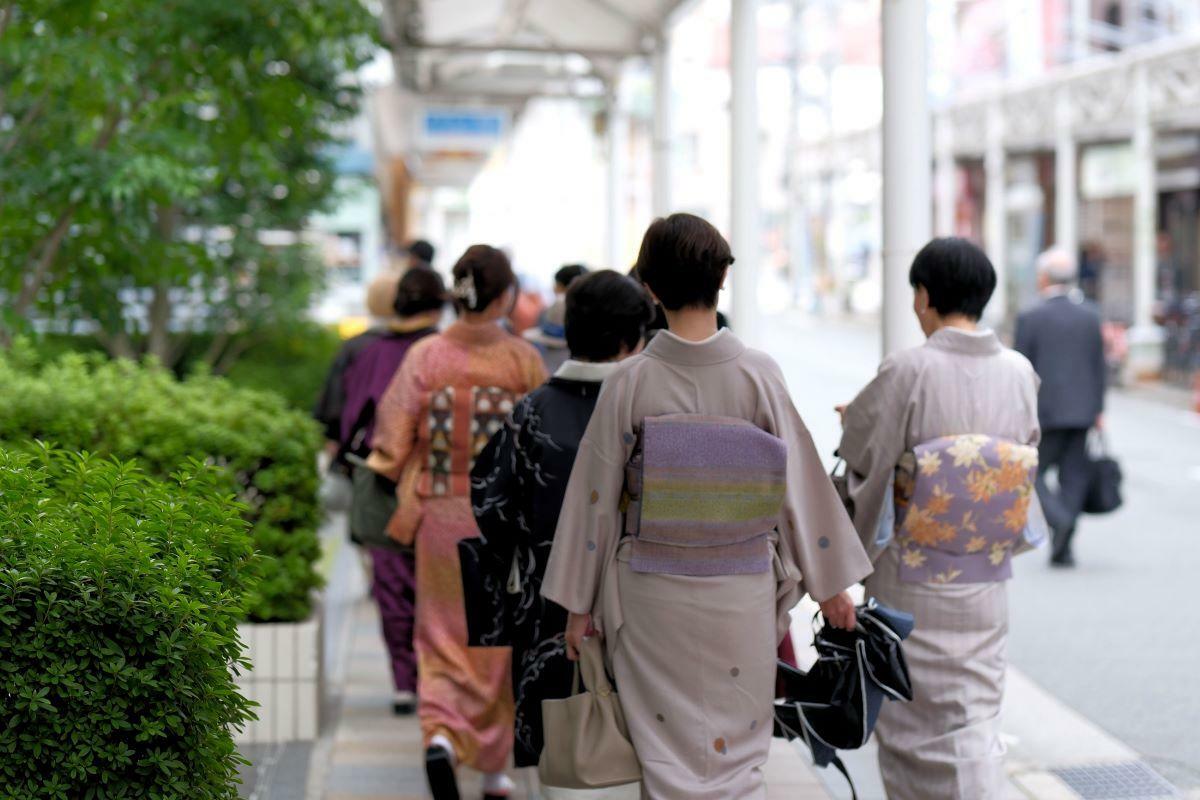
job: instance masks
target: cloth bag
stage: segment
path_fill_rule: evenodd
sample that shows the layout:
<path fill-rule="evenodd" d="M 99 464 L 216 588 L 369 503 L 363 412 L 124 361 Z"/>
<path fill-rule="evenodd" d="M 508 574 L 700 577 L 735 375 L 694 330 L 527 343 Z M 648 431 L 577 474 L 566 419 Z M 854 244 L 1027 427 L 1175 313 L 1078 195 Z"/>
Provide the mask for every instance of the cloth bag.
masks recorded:
<path fill-rule="evenodd" d="M 369 468 L 363 459 L 353 454 L 348 454 L 347 459 L 351 466 L 351 500 L 349 506 L 350 537 L 353 542 L 365 547 L 411 552 L 412 548 L 401 545 L 388 535 L 387 527 L 397 508 L 396 484 Z"/>
<path fill-rule="evenodd" d="M 1090 436 L 1089 444 L 1090 454 L 1090 479 L 1083 507 L 1084 512 L 1090 514 L 1107 514 L 1115 511 L 1123 505 L 1122 490 L 1123 475 L 1120 465 L 1109 453 L 1107 438 L 1103 432 L 1097 431 Z"/>
<path fill-rule="evenodd" d="M 596 636 L 583 639 L 575 669 L 571 696 L 564 699 L 547 699 L 542 701 L 543 727 L 545 744 L 538 767 L 540 782 L 545 786 L 574 789 L 602 788 L 638 782 L 642 776 L 640 764 L 631 742 L 619 699 L 606 674 L 600 640 Z M 580 692 L 580 672 L 582 668 L 586 691 Z"/>

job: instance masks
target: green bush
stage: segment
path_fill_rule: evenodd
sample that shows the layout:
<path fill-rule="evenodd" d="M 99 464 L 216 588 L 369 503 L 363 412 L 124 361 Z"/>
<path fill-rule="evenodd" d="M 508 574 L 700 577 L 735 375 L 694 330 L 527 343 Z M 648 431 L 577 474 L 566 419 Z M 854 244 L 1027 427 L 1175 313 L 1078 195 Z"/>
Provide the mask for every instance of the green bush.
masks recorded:
<path fill-rule="evenodd" d="M 319 392 L 330 364 L 343 341 L 335 330 L 312 322 L 300 322 L 292 326 L 252 331 L 233 339 L 216 359 L 223 375 L 236 385 L 278 393 L 294 409 L 309 413 Z M 45 334 L 27 344 L 27 357 L 48 364 L 67 353 L 104 354 L 104 349 L 94 337 L 79 335 Z M 191 338 L 171 369 L 181 378 L 203 369 L 206 356 L 210 357 L 214 336 L 208 333 L 196 333 Z"/>
<path fill-rule="evenodd" d="M 287 329 L 282 328 L 250 335 L 250 344 L 223 374 L 235 384 L 249 388 L 272 391 L 280 394 L 291 407 L 308 413 L 312 409 L 329 367 L 342 341 L 334 330 L 314 323 L 303 323 Z M 193 363 L 181 365 L 185 373 L 194 369 Z M 202 344 L 210 337 L 196 336 L 196 344 Z"/>
<path fill-rule="evenodd" d="M 170 480 L 151 479 L 132 464 L 37 447 L 21 454 L 0 450 L 0 799 L 23 800 L 94 798 L 173 798 L 199 800 L 236 798 L 237 768 L 244 761 L 237 755 L 230 730 L 251 718 L 250 703 L 237 693 L 231 670 L 245 667 L 237 634 L 253 556 L 241 505 L 222 491 L 224 476 L 196 461 L 188 464 Z"/>
<path fill-rule="evenodd" d="M 321 444 L 321 432 L 306 414 L 291 409 L 275 394 L 241 388 L 224 379 L 198 373 L 181 381 L 162 368 L 71 353 L 45 364 L 21 344 L 0 361 L 0 442 L 13 446 L 42 440 L 72 451 L 86 451 L 138 462 L 151 476 L 167 477 L 193 457 L 224 467 L 245 506 L 255 547 L 263 556 L 262 579 L 247 605 L 251 620 L 295 621 L 310 613 L 311 593 L 321 583 L 315 566 L 319 556 L 316 456 Z"/>

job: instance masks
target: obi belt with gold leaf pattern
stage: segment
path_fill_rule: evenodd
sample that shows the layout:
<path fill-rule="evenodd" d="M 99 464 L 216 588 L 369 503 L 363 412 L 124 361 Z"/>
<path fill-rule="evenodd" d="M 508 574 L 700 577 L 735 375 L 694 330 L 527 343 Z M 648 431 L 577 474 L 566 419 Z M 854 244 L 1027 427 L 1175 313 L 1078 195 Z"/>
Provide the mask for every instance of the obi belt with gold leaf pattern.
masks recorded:
<path fill-rule="evenodd" d="M 897 469 L 894 496 L 896 508 L 896 545 L 900 547 L 900 579 L 906 582 L 963 583 L 995 582 L 1010 579 L 1012 551 L 1024 542 L 1038 464 L 1037 448 L 985 435 L 958 435 L 939 438 L 919 445 L 905 455 Z"/>
<path fill-rule="evenodd" d="M 626 468 L 626 483 L 623 501 L 626 534 L 633 537 L 630 566 L 636 572 L 700 576 L 762 573 L 771 568 L 769 535 L 778 527 L 785 492 L 787 453 L 784 442 L 747 421 L 725 417 L 679 414 L 645 418 L 633 456 Z"/>

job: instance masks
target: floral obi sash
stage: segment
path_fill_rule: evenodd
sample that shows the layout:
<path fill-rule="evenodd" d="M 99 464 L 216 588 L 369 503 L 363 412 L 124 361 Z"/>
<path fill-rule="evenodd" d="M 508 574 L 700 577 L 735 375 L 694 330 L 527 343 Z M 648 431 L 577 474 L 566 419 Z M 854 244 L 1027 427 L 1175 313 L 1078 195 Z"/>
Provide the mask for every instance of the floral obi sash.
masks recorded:
<path fill-rule="evenodd" d="M 771 569 L 770 535 L 778 526 L 785 492 L 787 452 L 783 441 L 743 419 L 686 414 L 645 418 L 633 455 L 626 468 L 626 481 L 622 501 L 626 534 L 633 538 L 630 566 L 636 572 L 697 576 L 709 576 L 760 573 Z"/>
<path fill-rule="evenodd" d="M 1036 448 L 984 435 L 959 435 L 939 438 L 916 446 L 913 452 L 906 454 L 897 469 L 894 491 L 896 544 L 900 547 L 900 579 L 906 582 L 969 583 L 1004 581 L 1012 577 L 1011 560 L 1014 550 L 1023 550 L 1029 536 L 1030 505 L 1033 500 L 1038 457 Z"/>

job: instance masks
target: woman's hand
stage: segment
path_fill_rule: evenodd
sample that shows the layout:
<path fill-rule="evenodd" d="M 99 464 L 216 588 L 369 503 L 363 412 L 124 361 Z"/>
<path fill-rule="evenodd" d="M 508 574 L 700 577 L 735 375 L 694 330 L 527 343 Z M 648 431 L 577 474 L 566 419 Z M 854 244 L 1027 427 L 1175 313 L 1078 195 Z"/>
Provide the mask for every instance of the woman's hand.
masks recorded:
<path fill-rule="evenodd" d="M 819 603 L 821 612 L 827 622 L 837 628 L 845 630 L 854 630 L 857 624 L 855 604 L 847 591 L 844 591 L 825 601 Z"/>
<path fill-rule="evenodd" d="M 592 627 L 590 614 L 583 614 L 569 613 L 565 634 L 566 648 L 566 656 L 571 661 L 577 661 L 580 656 L 580 648 L 583 640 L 587 635 L 599 633 Z"/>

